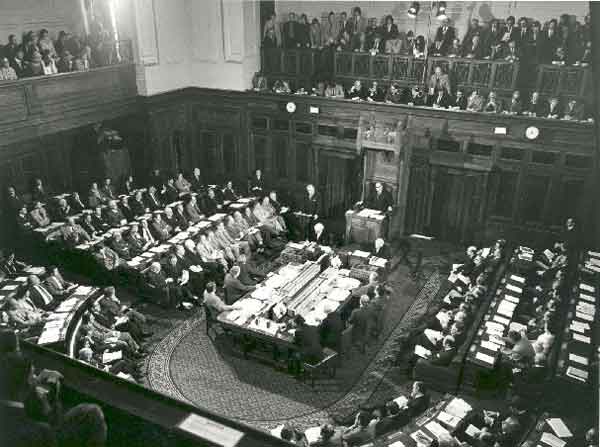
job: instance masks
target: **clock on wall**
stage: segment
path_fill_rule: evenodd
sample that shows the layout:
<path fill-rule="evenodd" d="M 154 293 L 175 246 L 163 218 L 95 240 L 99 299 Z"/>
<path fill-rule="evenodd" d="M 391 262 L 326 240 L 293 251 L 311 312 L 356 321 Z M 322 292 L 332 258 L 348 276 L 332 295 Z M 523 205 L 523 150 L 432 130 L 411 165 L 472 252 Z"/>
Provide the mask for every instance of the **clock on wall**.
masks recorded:
<path fill-rule="evenodd" d="M 294 113 L 296 110 L 296 104 L 293 102 L 289 102 L 286 104 L 286 108 L 287 112 L 292 113 Z"/>
<path fill-rule="evenodd" d="M 531 126 L 526 129 L 525 134 L 526 138 L 531 140 L 536 139 L 539 135 L 539 130 L 538 128 L 534 126 Z"/>

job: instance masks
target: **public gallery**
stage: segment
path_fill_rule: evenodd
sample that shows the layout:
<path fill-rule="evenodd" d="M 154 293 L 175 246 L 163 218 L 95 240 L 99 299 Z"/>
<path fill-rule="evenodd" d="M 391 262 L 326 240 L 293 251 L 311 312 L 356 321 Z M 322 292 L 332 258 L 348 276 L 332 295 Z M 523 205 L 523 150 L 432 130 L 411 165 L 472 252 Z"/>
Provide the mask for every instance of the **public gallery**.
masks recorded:
<path fill-rule="evenodd" d="M 0 445 L 14 447 L 284 447 L 598 447 L 600 336 L 600 126 L 600 54 L 600 2 L 564 1 L 127 0 L 0 0 Z"/>

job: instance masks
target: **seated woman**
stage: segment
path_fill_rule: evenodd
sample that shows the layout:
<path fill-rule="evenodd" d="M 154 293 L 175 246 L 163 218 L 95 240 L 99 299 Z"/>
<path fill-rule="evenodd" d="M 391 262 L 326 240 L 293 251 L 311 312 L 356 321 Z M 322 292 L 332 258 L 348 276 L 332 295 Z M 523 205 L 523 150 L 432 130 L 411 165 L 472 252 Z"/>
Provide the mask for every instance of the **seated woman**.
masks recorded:
<path fill-rule="evenodd" d="M 286 232 L 287 230 L 285 223 L 281 217 L 276 215 L 274 208 L 270 205 L 269 198 L 265 197 L 261 202 L 256 202 L 254 206 L 253 213 L 259 223 L 259 225 L 268 228 L 273 233 L 278 236 Z"/>
<path fill-rule="evenodd" d="M 263 240 L 258 229 L 251 231 L 249 227 L 240 225 L 234 218 L 234 217 L 230 215 L 225 218 L 225 227 L 228 233 L 233 239 L 247 242 L 252 251 L 263 252 L 264 248 Z M 243 219 L 240 213 L 236 211 L 240 218 Z"/>

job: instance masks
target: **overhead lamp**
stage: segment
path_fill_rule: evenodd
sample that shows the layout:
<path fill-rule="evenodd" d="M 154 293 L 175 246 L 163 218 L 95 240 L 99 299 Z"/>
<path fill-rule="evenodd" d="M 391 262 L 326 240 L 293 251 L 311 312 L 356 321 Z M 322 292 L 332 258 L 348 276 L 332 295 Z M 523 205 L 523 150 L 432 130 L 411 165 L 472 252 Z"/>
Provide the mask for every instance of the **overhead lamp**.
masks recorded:
<path fill-rule="evenodd" d="M 438 3 L 438 7 L 436 15 L 436 18 L 441 21 L 441 20 L 445 20 L 449 18 L 446 14 L 446 10 L 447 6 L 445 1 L 441 1 L 439 2 Z"/>
<path fill-rule="evenodd" d="M 407 14 L 410 18 L 415 19 L 417 16 L 420 9 L 420 5 L 419 2 L 414 1 L 408 10 Z"/>

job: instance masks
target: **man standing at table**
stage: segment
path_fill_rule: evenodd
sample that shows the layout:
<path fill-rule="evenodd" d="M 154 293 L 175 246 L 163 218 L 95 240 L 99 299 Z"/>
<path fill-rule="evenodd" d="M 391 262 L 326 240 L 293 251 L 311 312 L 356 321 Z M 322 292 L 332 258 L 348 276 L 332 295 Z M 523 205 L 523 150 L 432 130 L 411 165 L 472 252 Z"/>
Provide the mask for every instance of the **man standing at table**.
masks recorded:
<path fill-rule="evenodd" d="M 306 194 L 305 194 L 299 211 L 307 216 L 300 217 L 299 225 L 302 239 L 308 240 L 310 237 L 312 227 L 319 217 L 321 206 L 321 202 L 319 194 L 316 191 L 314 185 L 308 184 L 306 187 Z"/>
<path fill-rule="evenodd" d="M 369 200 L 367 200 L 367 207 L 369 208 L 378 210 L 382 212 L 392 212 L 393 199 L 390 192 L 386 190 L 381 182 L 377 182 L 375 185 L 375 193 L 370 196 Z"/>

